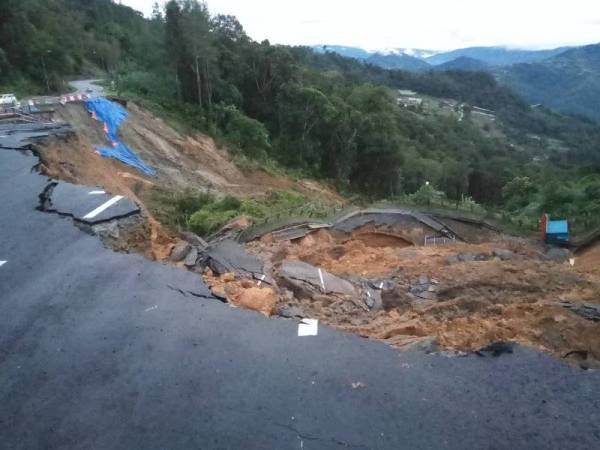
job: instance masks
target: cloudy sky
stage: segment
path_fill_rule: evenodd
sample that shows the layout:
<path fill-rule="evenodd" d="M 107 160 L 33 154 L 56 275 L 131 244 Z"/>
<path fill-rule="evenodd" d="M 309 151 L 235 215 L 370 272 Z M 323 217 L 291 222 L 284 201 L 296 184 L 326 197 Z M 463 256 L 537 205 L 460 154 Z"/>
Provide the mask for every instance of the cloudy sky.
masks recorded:
<path fill-rule="evenodd" d="M 542 48 L 600 42 L 600 0 L 362 0 L 207 0 L 211 14 L 223 13 L 237 16 L 249 35 L 256 40 L 268 39 L 273 43 L 298 45 L 331 44 L 354 46 L 370 49 L 381 49 L 397 47 L 420 48 L 439 50 L 479 45 L 501 45 L 524 48 Z M 155 0 L 122 0 L 123 3 L 149 14 Z"/>

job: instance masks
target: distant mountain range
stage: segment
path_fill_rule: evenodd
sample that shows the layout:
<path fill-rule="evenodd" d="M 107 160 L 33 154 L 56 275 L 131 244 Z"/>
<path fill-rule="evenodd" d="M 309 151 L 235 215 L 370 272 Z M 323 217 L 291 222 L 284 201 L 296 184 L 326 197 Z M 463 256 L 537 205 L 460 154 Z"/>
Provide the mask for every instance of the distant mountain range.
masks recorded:
<path fill-rule="evenodd" d="M 429 65 L 430 69 L 441 71 L 448 70 L 480 71 L 489 69 L 489 64 L 479 59 L 472 58 L 467 56 L 460 56 L 456 58 L 442 63 L 434 66 Z"/>
<path fill-rule="evenodd" d="M 527 50 L 513 49 L 502 47 L 470 47 L 436 54 L 426 60 L 430 65 L 436 65 L 445 64 L 459 58 L 465 57 L 483 62 L 489 66 L 504 66 L 519 63 L 535 62 L 555 56 L 569 49 L 569 47 L 563 47 L 547 50 Z"/>
<path fill-rule="evenodd" d="M 547 50 L 524 50 L 499 47 L 474 47 L 442 52 L 419 49 L 408 49 L 402 48 L 371 51 L 353 47 L 327 46 L 316 46 L 312 48 L 318 52 L 330 51 L 388 69 L 398 69 L 416 72 L 437 71 L 484 71 L 492 73 L 499 82 L 510 86 L 532 104 L 541 104 L 558 111 L 580 115 L 600 121 L 600 44 L 579 47 L 563 47 Z"/>
<path fill-rule="evenodd" d="M 502 47 L 472 47 L 444 52 L 422 49 L 398 48 L 371 51 L 360 48 L 329 45 L 319 45 L 311 47 L 318 52 L 333 52 L 348 57 L 357 59 L 389 69 L 398 69 L 416 71 L 430 70 L 436 66 L 445 65 L 450 70 L 472 70 L 476 67 L 480 69 L 495 66 L 505 66 L 520 63 L 530 63 L 544 60 L 560 54 L 570 49 L 569 47 L 563 47 L 547 50 L 529 50 L 513 49 Z"/>
<path fill-rule="evenodd" d="M 542 104 L 555 110 L 582 115 L 600 121 L 600 44 L 596 44 L 572 49 L 548 59 L 532 63 L 523 63 L 495 69 L 494 73 L 499 81 L 510 86 L 534 104 Z"/>

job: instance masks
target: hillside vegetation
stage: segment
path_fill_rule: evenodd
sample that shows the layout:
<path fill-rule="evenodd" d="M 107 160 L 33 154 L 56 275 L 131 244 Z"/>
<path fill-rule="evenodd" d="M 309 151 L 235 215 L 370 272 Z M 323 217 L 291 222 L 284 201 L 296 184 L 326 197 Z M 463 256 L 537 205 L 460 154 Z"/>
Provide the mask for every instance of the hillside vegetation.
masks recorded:
<path fill-rule="evenodd" d="M 9 6 L 0 12 L 0 85 L 44 92 L 64 89 L 65 78 L 101 70 L 107 74 L 118 94 L 140 98 L 191 129 L 202 130 L 227 143 L 232 152 L 258 162 L 272 161 L 314 177 L 332 180 L 341 191 L 355 193 L 370 199 L 412 200 L 430 204 L 441 197 L 454 204 L 477 202 L 493 210 L 504 210 L 508 216 L 533 229 L 541 211 L 569 217 L 582 229 L 597 221 L 600 157 L 600 131 L 595 124 L 542 109 L 533 109 L 510 89 L 498 85 L 491 75 L 479 72 L 452 71 L 418 74 L 380 68 L 331 53 L 316 54 L 310 48 L 278 46 L 251 40 L 234 16 L 211 15 L 204 4 L 191 0 L 169 1 L 163 10 L 156 7 L 152 19 L 144 19 L 138 12 L 105 0 L 7 0 Z M 492 109 L 497 116 L 496 124 L 483 126 L 468 117 L 462 121 L 455 115 L 428 113 L 398 106 L 396 89 L 410 89 L 437 99 L 451 98 L 460 103 Z"/>

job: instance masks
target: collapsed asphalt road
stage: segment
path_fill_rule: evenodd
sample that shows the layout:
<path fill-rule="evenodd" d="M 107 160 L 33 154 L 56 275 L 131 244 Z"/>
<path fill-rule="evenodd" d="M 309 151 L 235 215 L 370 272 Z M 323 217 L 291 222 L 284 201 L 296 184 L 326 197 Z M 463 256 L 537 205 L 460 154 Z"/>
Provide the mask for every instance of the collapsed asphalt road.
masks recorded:
<path fill-rule="evenodd" d="M 99 239 L 73 226 L 73 218 L 38 211 L 39 197 L 49 182 L 31 170 L 38 159 L 13 150 L 0 150 L 0 188 L 4 202 L 0 218 L 0 448 L 100 448 L 311 449 L 547 448 L 574 449 L 594 448 L 600 438 L 600 373 L 570 367 L 549 356 L 518 347 L 510 355 L 453 357 L 412 352 L 398 353 L 383 344 L 319 327 L 317 336 L 299 338 L 297 321 L 267 319 L 256 313 L 233 309 L 213 298 L 198 275 L 148 261 L 139 256 L 115 253 L 103 247 Z"/>

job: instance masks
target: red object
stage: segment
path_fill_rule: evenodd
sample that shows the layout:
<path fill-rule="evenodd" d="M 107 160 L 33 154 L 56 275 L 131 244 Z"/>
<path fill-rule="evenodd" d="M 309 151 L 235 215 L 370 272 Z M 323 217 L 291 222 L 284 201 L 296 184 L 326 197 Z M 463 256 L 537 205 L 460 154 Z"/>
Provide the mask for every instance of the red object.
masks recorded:
<path fill-rule="evenodd" d="M 549 217 L 548 214 L 543 214 L 541 219 L 540 222 L 540 229 L 542 241 L 546 242 L 547 230 L 547 226 L 549 221 Z"/>

